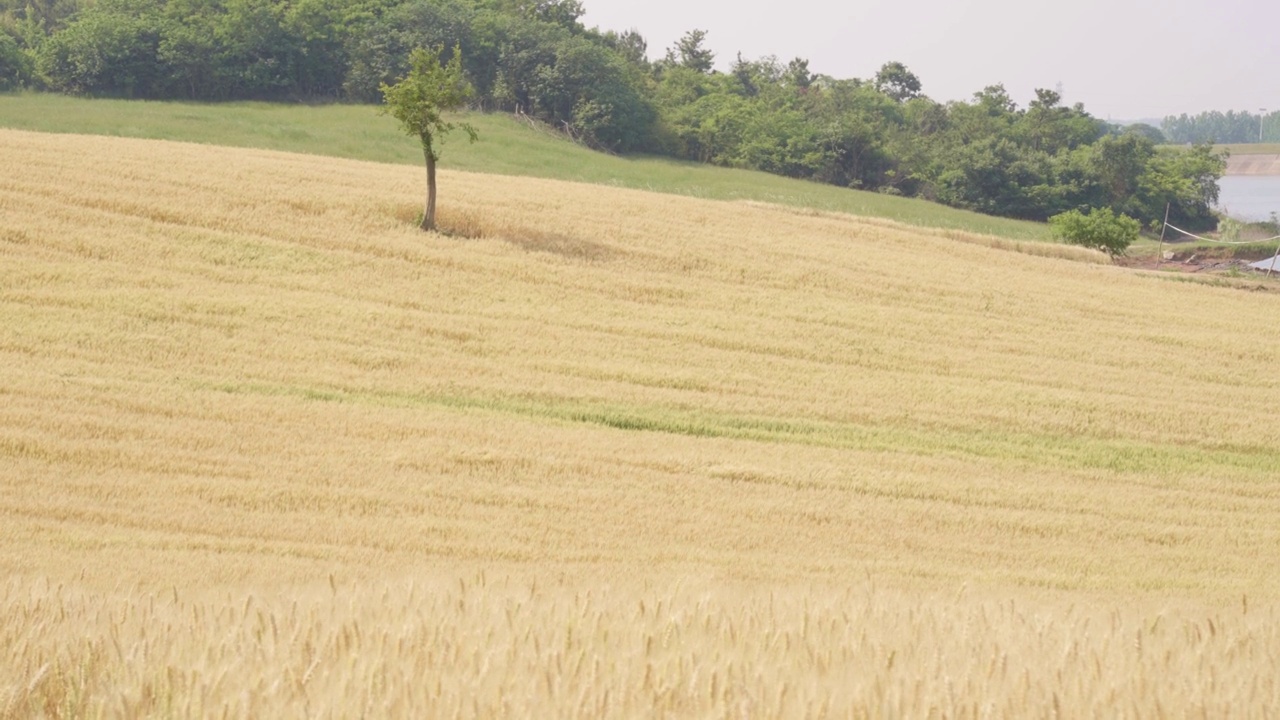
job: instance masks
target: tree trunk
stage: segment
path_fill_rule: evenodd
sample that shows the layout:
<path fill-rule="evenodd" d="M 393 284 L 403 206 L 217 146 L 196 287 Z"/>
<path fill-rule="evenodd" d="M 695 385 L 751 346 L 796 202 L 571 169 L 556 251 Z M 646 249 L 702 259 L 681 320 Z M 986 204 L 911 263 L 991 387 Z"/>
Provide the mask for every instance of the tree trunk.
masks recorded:
<path fill-rule="evenodd" d="M 424 154 L 426 163 L 427 181 L 427 194 L 421 228 L 426 231 L 435 230 L 436 186 L 436 161 L 430 149 L 424 148 Z"/>

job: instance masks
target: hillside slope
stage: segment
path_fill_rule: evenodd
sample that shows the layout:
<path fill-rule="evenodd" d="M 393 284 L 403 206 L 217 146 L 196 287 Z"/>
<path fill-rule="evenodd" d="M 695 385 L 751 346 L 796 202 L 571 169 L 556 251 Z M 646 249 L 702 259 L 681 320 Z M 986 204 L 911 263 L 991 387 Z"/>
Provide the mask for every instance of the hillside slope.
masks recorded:
<path fill-rule="evenodd" d="M 11 580 L 0 596 L 0 642 L 17 648 L 0 672 L 0 715 L 73 702 L 127 716 L 163 712 L 165 697 L 182 714 L 388 714 L 609 716 L 757 714 L 820 715 L 823 707 L 907 715 L 991 705 L 998 714 L 1108 714 L 1162 702 L 1218 714 L 1278 701 L 1276 608 L 1261 599 L 1280 591 L 1280 383 L 1274 372 L 1276 295 L 1181 283 L 1107 266 L 1013 253 L 881 221 L 550 181 L 442 172 L 443 219 L 477 238 L 420 234 L 412 225 L 421 186 L 417 168 L 154 141 L 0 131 L 0 567 Z"/>
<path fill-rule="evenodd" d="M 1228 160 L 1225 174 L 1233 176 L 1245 175 L 1249 176 L 1264 175 L 1271 176 L 1280 175 L 1280 154 L 1233 154 Z"/>
<path fill-rule="evenodd" d="M 466 119 L 480 130 L 481 141 L 471 145 L 454 135 L 443 145 L 445 167 L 468 171 L 556 179 L 648 190 L 702 198 L 752 200 L 890 219 L 922 227 L 954 229 L 1016 239 L 1050 240 L 1048 225 L 984 215 L 924 201 L 785 178 L 769 174 L 652 157 L 619 157 L 592 151 L 569 142 L 556 133 L 531 127 L 506 114 L 471 114 Z M 377 107 L 362 105 L 296 105 L 261 103 L 209 103 L 155 102 L 79 98 L 50 94 L 0 94 L 0 128 L 174 140 L 317 154 L 342 158 L 418 165 L 422 160 L 418 145 L 398 130 L 394 119 L 377 116 Z"/>

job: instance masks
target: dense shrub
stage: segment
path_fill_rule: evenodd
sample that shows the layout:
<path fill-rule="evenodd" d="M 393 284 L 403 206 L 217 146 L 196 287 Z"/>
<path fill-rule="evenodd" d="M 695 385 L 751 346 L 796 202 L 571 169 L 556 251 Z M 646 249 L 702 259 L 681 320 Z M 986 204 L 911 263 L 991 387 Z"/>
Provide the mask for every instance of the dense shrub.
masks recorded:
<path fill-rule="evenodd" d="M 43 45 L 37 59 L 37 69 L 51 88 L 70 93 L 92 93 L 132 97 L 157 95 L 164 73 L 157 61 L 157 48 L 161 37 L 153 16 L 95 8 L 61 31 L 53 35 Z"/>
<path fill-rule="evenodd" d="M 1128 247 L 1139 235 L 1141 225 L 1138 221 L 1123 214 L 1117 215 L 1109 208 L 1096 208 L 1087 213 L 1073 210 L 1058 214 L 1048 220 L 1058 236 L 1067 242 L 1103 251 L 1113 256 L 1124 254 Z"/>
<path fill-rule="evenodd" d="M 17 89 L 27 86 L 32 78 L 33 63 L 27 53 L 22 50 L 15 39 L 0 28 L 0 91 Z"/>

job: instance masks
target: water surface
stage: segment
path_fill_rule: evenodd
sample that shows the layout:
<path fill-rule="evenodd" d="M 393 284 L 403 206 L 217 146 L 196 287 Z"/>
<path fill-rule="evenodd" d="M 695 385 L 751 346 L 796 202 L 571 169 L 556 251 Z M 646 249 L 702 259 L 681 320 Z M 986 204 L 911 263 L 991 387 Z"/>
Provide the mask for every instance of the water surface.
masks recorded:
<path fill-rule="evenodd" d="M 1280 176 L 1272 175 L 1259 175 L 1245 176 L 1224 176 L 1219 180 L 1220 192 L 1218 209 L 1237 219 L 1251 221 L 1269 220 L 1273 212 L 1280 215 Z"/>

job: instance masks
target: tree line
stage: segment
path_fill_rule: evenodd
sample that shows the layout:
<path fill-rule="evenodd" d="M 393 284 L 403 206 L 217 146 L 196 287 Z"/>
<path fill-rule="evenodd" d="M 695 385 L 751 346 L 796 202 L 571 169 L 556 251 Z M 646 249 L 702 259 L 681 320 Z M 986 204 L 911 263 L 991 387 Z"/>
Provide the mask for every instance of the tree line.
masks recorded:
<path fill-rule="evenodd" d="M 1268 142 L 1280 142 L 1280 111 L 1267 114 L 1231 111 L 1226 112 L 1211 111 L 1193 115 L 1184 114 L 1165 117 L 1160 126 L 1170 142 L 1179 144 L 1200 143 L 1241 144 Z"/>
<path fill-rule="evenodd" d="M 0 0 L 0 85 L 119 97 L 213 100 L 250 99 L 327 99 L 376 103 L 380 88 L 406 75 L 411 52 L 418 48 L 457 48 L 478 109 L 517 112 L 550 124 L 593 148 L 620 153 L 648 153 L 767 172 L 854 188 L 922 198 L 989 214 L 1039 220 L 1073 209 L 1108 207 L 1149 224 L 1162 221 L 1167 203 L 1175 220 L 1195 228 L 1211 227 L 1223 160 L 1206 145 L 1185 149 L 1160 148 L 1151 133 L 1113 127 L 1045 88 L 1020 108 L 1001 85 L 987 86 L 967 101 L 938 103 L 924 94 L 921 80 L 899 62 L 886 63 L 874 77 L 839 79 L 812 72 L 804 59 L 736 58 L 720 73 L 704 30 L 692 30 L 653 61 L 644 38 L 634 31 L 620 33 L 584 27 L 580 0 L 94 0 Z"/>

